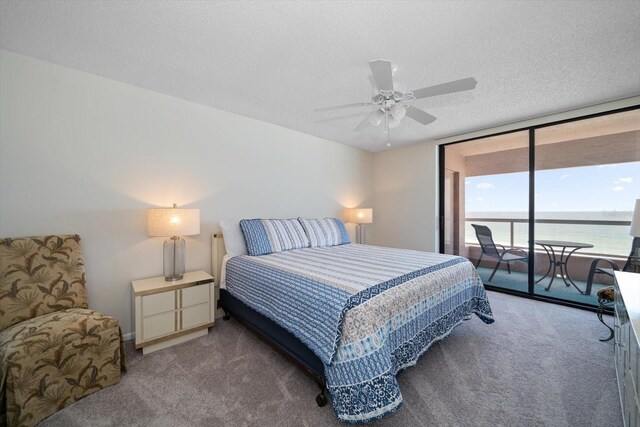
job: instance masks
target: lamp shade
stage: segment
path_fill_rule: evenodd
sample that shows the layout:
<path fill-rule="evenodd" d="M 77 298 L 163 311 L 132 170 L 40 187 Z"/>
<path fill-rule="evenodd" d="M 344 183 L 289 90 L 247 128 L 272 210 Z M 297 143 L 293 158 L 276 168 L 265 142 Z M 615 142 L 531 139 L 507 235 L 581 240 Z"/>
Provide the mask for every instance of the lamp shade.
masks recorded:
<path fill-rule="evenodd" d="M 371 208 L 366 208 L 358 209 L 354 208 L 348 210 L 348 218 L 347 222 L 359 224 L 369 224 L 373 222 L 373 216 Z"/>
<path fill-rule="evenodd" d="M 628 233 L 632 236 L 636 237 L 640 237 L 640 199 L 637 199 L 636 201 L 634 210 L 631 222 L 630 233 Z"/>
<path fill-rule="evenodd" d="M 149 236 L 158 236 L 163 237 L 196 235 L 200 233 L 200 209 L 178 209 L 174 203 L 174 208 L 152 208 L 148 209 L 148 218 L 147 231 Z"/>

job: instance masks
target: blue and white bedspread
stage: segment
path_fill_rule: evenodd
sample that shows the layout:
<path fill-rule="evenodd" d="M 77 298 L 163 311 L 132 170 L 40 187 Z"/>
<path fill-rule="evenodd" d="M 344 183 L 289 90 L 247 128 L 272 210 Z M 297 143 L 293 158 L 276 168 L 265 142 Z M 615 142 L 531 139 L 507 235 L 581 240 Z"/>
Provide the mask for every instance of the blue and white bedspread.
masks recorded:
<path fill-rule="evenodd" d="M 372 421 L 396 410 L 402 404 L 402 397 L 395 377 L 398 371 L 415 364 L 418 358 L 433 343 L 449 334 L 453 328 L 474 313 L 486 323 L 493 323 L 493 315 L 481 280 L 472 264 L 465 258 L 440 254 L 353 244 L 293 250 L 262 256 L 239 256 L 229 259 L 226 268 L 226 285 L 228 292 L 291 332 L 313 351 L 324 363 L 327 386 L 337 416 L 343 421 L 352 423 Z"/>

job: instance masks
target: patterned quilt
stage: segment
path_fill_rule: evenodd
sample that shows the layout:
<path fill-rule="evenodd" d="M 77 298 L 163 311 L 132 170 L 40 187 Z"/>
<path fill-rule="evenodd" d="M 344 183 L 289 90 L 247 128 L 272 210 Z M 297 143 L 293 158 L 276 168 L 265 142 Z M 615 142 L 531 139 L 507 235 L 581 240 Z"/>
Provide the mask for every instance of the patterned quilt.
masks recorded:
<path fill-rule="evenodd" d="M 494 321 L 482 282 L 472 264 L 465 258 L 448 255 L 354 244 L 293 250 L 262 256 L 239 256 L 229 259 L 226 266 L 226 288 L 233 295 L 291 332 L 316 354 L 324 363 L 327 386 L 337 418 L 350 423 L 369 422 L 396 410 L 403 402 L 395 376 L 400 370 L 415 364 L 418 358 L 433 343 L 449 334 L 453 328 L 474 313 L 487 324 Z"/>

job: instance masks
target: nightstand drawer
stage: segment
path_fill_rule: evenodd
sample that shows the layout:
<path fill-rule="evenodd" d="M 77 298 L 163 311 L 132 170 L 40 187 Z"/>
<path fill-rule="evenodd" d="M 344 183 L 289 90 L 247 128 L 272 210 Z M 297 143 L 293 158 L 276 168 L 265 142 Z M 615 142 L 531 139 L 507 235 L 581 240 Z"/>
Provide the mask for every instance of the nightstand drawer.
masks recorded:
<path fill-rule="evenodd" d="M 175 302 L 175 292 L 171 291 L 172 292 L 167 292 L 143 296 L 142 299 L 142 312 L 143 317 L 175 310 L 176 307 Z"/>
<path fill-rule="evenodd" d="M 181 295 L 182 307 L 187 307 L 200 304 L 209 302 L 210 288 L 208 284 L 204 284 L 189 288 L 181 289 Z"/>
<path fill-rule="evenodd" d="M 171 333 L 176 331 L 176 315 L 174 311 L 170 312 L 164 313 L 153 316 L 143 318 L 143 336 L 144 340 L 154 339 L 153 338 Z"/>
<path fill-rule="evenodd" d="M 182 328 L 187 329 L 196 326 L 204 324 L 209 323 L 210 308 L 210 304 L 202 304 L 198 305 L 192 306 L 182 309 Z"/>

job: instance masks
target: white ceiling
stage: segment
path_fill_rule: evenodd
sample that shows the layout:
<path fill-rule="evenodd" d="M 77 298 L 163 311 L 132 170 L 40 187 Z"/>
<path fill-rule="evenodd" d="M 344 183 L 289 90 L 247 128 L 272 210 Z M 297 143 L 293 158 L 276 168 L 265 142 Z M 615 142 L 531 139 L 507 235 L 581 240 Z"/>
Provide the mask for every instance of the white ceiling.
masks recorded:
<path fill-rule="evenodd" d="M 386 138 L 381 128 L 352 132 L 368 109 L 317 113 L 314 108 L 366 101 L 371 97 L 368 62 L 373 59 L 388 59 L 398 67 L 394 79 L 410 90 L 471 76 L 479 82 L 475 90 L 416 101 L 414 105 L 439 118 L 425 127 L 406 117 L 400 127 L 391 130 L 392 147 L 450 136 L 493 126 L 618 99 L 640 95 L 640 1 L 626 1 L 398 2 L 392 1 L 215 2 L 85 1 L 53 2 L 1 1 L 0 6 L 0 44 L 1 48 L 290 128 L 295 130 L 372 151 L 386 150 Z M 344 114 L 362 114 L 342 119 L 323 121 Z"/>

